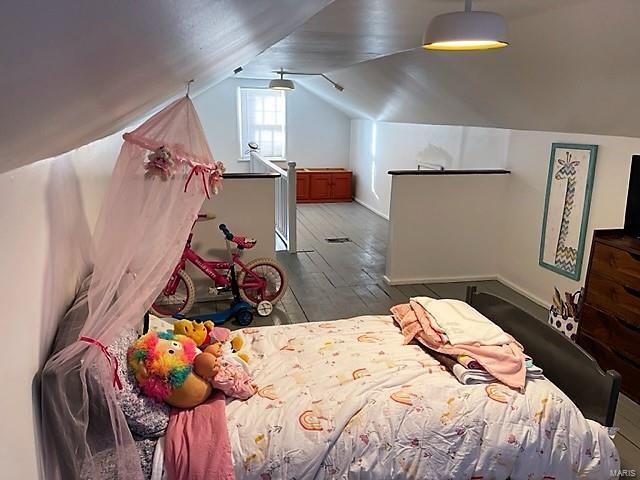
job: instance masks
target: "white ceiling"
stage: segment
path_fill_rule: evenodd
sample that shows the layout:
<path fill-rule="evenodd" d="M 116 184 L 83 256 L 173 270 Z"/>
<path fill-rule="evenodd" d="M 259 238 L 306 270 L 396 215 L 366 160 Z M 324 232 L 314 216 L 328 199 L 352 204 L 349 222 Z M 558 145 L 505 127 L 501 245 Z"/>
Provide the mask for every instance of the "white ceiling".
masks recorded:
<path fill-rule="evenodd" d="M 416 47 L 427 23 L 435 14 L 462 9 L 463 0 L 189 0 L 36 1 L 4 2 L 0 15 L 0 173 L 77 147 L 120 129 L 158 105 L 183 92 L 186 81 L 195 77 L 194 93 L 229 76 L 236 66 L 244 66 L 243 76 L 269 78 L 271 70 L 281 67 L 301 71 L 327 73 L 346 88 L 341 94 L 320 78 L 299 79 L 305 86 L 354 116 L 397 122 L 470 125 L 640 136 L 640 122 L 634 112 L 640 111 L 640 0 L 474 0 L 474 8 L 501 12 L 507 19 L 511 34 L 511 47 L 499 51 L 466 53 L 426 52 Z"/>
<path fill-rule="evenodd" d="M 640 0 L 476 0 L 473 8 L 498 12 L 506 16 L 510 31 L 511 47 L 497 51 L 462 53 L 424 51 L 417 47 L 428 20 L 438 13 L 462 9 L 463 0 L 337 0 L 289 36 L 266 51 L 246 66 L 244 75 L 266 77 L 274 68 L 324 72 L 344 86 L 346 91 L 339 93 L 322 79 L 299 79 L 304 85 L 352 115 L 384 121 L 487 126 L 522 129 L 606 134 L 640 137 L 640 67 Z"/>
<path fill-rule="evenodd" d="M 294 32 L 268 49 L 246 66 L 241 76 L 261 78 L 273 76 L 271 72 L 282 67 L 288 70 L 306 72 L 329 72 L 379 57 L 415 48 L 419 45 L 429 20 L 439 14 L 463 9 L 465 0 L 336 0 L 331 6 L 322 10 Z M 533 14 L 556 9 L 561 5 L 584 3 L 585 0 L 475 0 L 473 9 L 498 11 L 510 20 L 528 16 Z"/>
<path fill-rule="evenodd" d="M 172 0 L 54 0 L 3 1 L 0 14 L 0 172 L 67 151 L 118 130 L 168 99 L 184 91 L 185 82 L 193 78 L 195 91 L 230 76 L 235 67 L 246 62 L 287 35 L 328 4 L 331 0 Z"/>

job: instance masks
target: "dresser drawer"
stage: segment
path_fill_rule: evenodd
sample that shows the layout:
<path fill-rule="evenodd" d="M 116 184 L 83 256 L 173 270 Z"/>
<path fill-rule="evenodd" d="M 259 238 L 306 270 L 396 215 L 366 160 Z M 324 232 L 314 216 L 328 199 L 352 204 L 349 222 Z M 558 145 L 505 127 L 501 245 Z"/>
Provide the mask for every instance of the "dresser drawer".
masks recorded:
<path fill-rule="evenodd" d="M 640 255 L 616 248 L 602 243 L 596 242 L 593 250 L 591 266 L 591 272 L 604 276 L 640 291 Z"/>
<path fill-rule="evenodd" d="M 602 369 L 605 370 L 613 369 L 622 375 L 622 391 L 635 401 L 640 403 L 640 365 L 620 352 L 609 348 L 604 344 L 581 331 L 578 336 L 578 344 L 591 354 L 595 358 Z"/>
<path fill-rule="evenodd" d="M 579 330 L 583 333 L 597 339 L 603 343 L 618 350 L 623 354 L 632 360 L 640 363 L 640 324 L 602 312 L 585 303 L 582 310 L 579 326 Z"/>
<path fill-rule="evenodd" d="M 600 310 L 610 313 L 619 318 L 623 318 L 629 322 L 636 325 L 640 324 L 640 290 L 620 284 L 606 277 L 600 275 L 592 271 L 589 277 L 588 287 L 585 299 L 585 303 L 593 306 Z"/>

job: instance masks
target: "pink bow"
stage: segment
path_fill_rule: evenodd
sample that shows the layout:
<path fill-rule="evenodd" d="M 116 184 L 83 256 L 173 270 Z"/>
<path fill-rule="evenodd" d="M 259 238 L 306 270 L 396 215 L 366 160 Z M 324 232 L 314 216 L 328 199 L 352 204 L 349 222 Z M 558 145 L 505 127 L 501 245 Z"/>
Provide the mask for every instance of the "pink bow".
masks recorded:
<path fill-rule="evenodd" d="M 187 188 L 191 179 L 193 175 L 202 175 L 202 181 L 204 190 L 206 195 L 209 200 L 210 198 L 209 192 L 207 186 L 207 181 L 205 177 L 205 173 L 208 172 L 209 168 L 202 165 L 197 164 L 193 165 L 190 173 L 185 183 L 184 192 L 187 192 Z"/>
<path fill-rule="evenodd" d="M 99 347 L 107 359 L 109 363 L 109 365 L 113 367 L 113 385 L 122 391 L 123 387 L 121 381 L 118 375 L 118 361 L 116 357 L 110 352 L 106 346 L 99 341 L 90 337 L 81 336 L 79 340 Z"/>

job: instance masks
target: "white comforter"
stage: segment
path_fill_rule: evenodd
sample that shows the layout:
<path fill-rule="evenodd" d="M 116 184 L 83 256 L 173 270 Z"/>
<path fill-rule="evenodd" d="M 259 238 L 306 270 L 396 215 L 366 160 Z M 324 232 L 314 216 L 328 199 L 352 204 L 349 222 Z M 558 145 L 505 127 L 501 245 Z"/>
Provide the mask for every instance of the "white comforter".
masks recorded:
<path fill-rule="evenodd" d="M 618 454 L 604 427 L 585 419 L 571 401 L 548 380 L 536 380 L 527 382 L 526 394 L 519 394 L 500 384 L 463 386 L 417 345 L 403 345 L 403 337 L 390 316 L 369 316 L 332 322 L 243 329 L 246 345 L 242 350 L 250 354 L 250 368 L 261 391 L 247 402 L 231 401 L 226 406 L 236 479 L 407 479 L 561 479 L 584 478 L 600 480 L 613 477 L 619 466 Z"/>

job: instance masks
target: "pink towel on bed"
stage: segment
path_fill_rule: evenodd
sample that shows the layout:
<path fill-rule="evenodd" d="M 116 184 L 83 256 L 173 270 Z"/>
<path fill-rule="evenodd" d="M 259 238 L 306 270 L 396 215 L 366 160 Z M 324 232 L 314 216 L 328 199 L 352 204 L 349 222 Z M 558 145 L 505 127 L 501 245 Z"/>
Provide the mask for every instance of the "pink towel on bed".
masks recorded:
<path fill-rule="evenodd" d="M 431 322 L 427 311 L 418 303 L 410 300 L 410 303 L 397 305 L 391 308 L 395 320 L 401 328 L 406 345 L 415 337 L 426 346 L 438 352 L 451 355 L 467 355 L 475 359 L 494 377 L 510 387 L 524 390 L 526 371 L 524 353 L 521 345 L 509 336 L 511 342 L 503 345 L 495 346 L 486 346 L 478 344 L 459 344 L 454 346 L 444 340 L 440 330 Z"/>
<path fill-rule="evenodd" d="M 223 393 L 215 390 L 211 397 L 204 403 L 192 409 L 186 410 L 172 409 L 165 439 L 165 467 L 169 480 L 234 480 L 230 441 L 227 430 L 225 410 L 225 398 Z"/>

